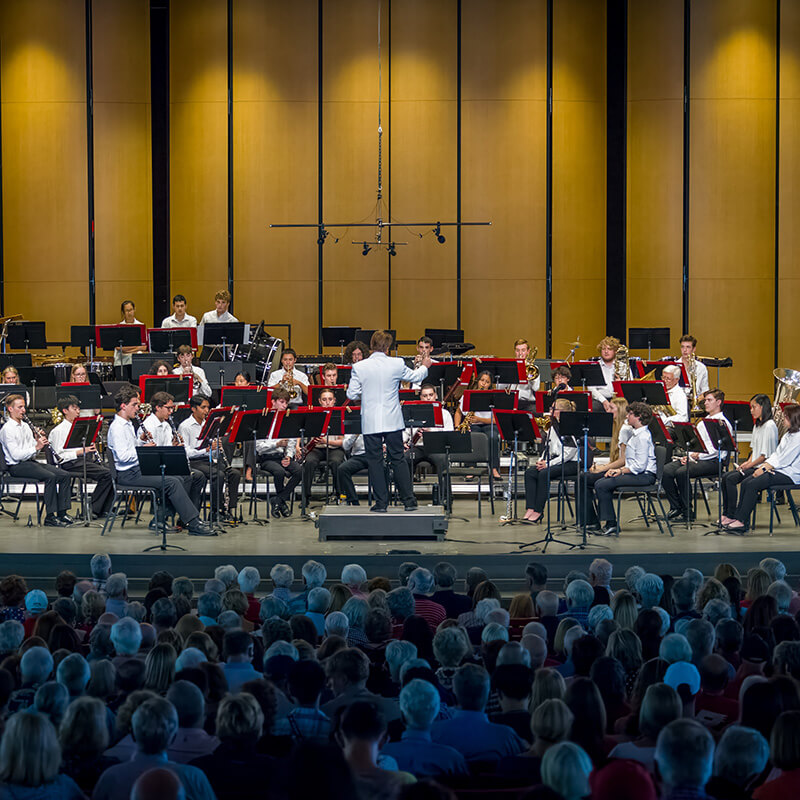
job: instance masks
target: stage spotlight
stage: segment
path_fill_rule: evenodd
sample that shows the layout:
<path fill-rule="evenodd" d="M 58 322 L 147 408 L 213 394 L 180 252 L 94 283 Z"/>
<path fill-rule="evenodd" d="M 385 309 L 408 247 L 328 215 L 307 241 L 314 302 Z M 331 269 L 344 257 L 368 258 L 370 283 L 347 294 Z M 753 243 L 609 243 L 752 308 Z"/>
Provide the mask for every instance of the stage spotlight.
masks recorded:
<path fill-rule="evenodd" d="M 388 254 L 391 256 L 396 256 L 397 254 L 396 248 L 394 243 L 392 241 L 388 247 Z"/>
<path fill-rule="evenodd" d="M 441 226 L 437 223 L 436 227 L 433 230 L 438 242 L 441 244 L 445 243 L 446 239 L 444 235 L 441 232 Z"/>
<path fill-rule="evenodd" d="M 362 254 L 363 256 L 367 256 L 371 249 L 369 245 L 365 242 L 363 244 Z"/>

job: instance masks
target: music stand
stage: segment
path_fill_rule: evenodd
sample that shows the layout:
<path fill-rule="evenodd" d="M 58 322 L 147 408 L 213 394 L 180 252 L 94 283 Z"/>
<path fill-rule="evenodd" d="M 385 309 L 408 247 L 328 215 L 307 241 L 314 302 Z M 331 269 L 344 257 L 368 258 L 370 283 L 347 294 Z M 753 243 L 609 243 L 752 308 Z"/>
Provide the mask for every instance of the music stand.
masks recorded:
<path fill-rule="evenodd" d="M 616 381 L 614 385 L 618 389 L 629 405 L 634 402 L 643 402 L 651 406 L 664 406 L 669 405 L 669 399 L 664 384 L 660 381 Z"/>
<path fill-rule="evenodd" d="M 341 385 L 327 386 L 316 384 L 309 384 L 308 401 L 308 406 L 313 407 L 319 407 L 319 395 L 325 390 L 330 390 L 334 392 L 336 406 L 342 406 L 347 402 L 346 389 L 346 385 Z"/>
<path fill-rule="evenodd" d="M 576 411 L 583 412 L 589 412 L 593 411 L 593 398 L 589 392 L 579 391 L 571 391 L 567 390 L 554 395 L 546 391 L 539 391 L 535 393 L 536 413 L 541 414 L 547 413 L 551 411 L 553 403 L 558 399 L 566 399 L 572 401 L 575 405 Z"/>
<path fill-rule="evenodd" d="M 668 428 L 660 417 L 654 415 L 648 426 L 654 446 L 659 446 L 668 447 L 673 444 L 673 440 Z"/>
<path fill-rule="evenodd" d="M 84 527 L 88 527 L 91 523 L 92 517 L 89 501 L 86 462 L 86 448 L 92 446 L 95 442 L 103 423 L 102 414 L 95 417 L 77 417 L 73 422 L 64 444 L 64 449 L 83 448 L 83 483 L 82 487 L 84 516 Z"/>
<path fill-rule="evenodd" d="M 429 337 L 433 342 L 432 349 L 440 349 L 446 343 L 464 343 L 464 333 L 463 329 L 449 329 L 425 328 L 425 336 Z"/>
<path fill-rule="evenodd" d="M 337 385 L 344 385 L 348 384 L 351 376 L 352 369 L 352 365 L 345 365 L 337 367 Z"/>
<path fill-rule="evenodd" d="M 85 354 L 88 348 L 88 358 L 89 362 L 93 362 L 97 340 L 96 327 L 93 325 L 72 325 L 70 328 L 70 346 L 77 347 Z"/>
<path fill-rule="evenodd" d="M 500 517 L 501 524 L 514 524 L 522 521 L 518 519 L 517 508 L 518 479 L 517 468 L 517 449 L 520 441 L 536 444 L 540 437 L 539 429 L 531 413 L 523 411 L 515 411 L 499 410 L 494 413 L 501 439 L 512 444 L 511 458 L 509 467 L 508 492 L 508 504 L 507 509 L 510 513 Z"/>
<path fill-rule="evenodd" d="M 425 432 L 424 445 L 425 451 L 430 454 L 444 454 L 446 459 L 445 468 L 445 483 L 446 497 L 442 499 L 447 519 L 452 519 L 452 497 L 450 471 L 451 461 L 451 454 L 467 454 L 473 452 L 471 435 L 455 431 L 433 431 L 429 430 Z M 462 521 L 470 521 L 466 518 L 458 517 Z"/>
<path fill-rule="evenodd" d="M 541 382 L 546 383 L 550 383 L 553 381 L 553 377 L 552 373 L 553 369 L 551 361 L 548 359 L 535 359 L 534 362 L 539 370 L 539 377 Z"/>
<path fill-rule="evenodd" d="M 157 328 L 147 329 L 147 333 L 149 349 L 152 353 L 175 353 L 180 345 L 189 345 L 193 351 L 197 349 L 197 327 L 189 327 L 187 328 Z"/>
<path fill-rule="evenodd" d="M 39 366 L 37 367 L 19 367 L 18 371 L 20 382 L 31 387 L 31 407 L 38 408 L 36 400 L 36 393 L 37 387 L 56 387 L 55 367 Z"/>
<path fill-rule="evenodd" d="M 613 425 L 613 414 L 588 412 L 571 412 L 561 411 L 559 418 L 559 432 L 562 437 L 572 436 L 579 445 L 578 474 L 576 484 L 576 491 L 580 490 L 581 498 L 576 497 L 576 511 L 581 501 L 583 511 L 581 524 L 582 532 L 582 544 L 576 546 L 583 548 L 587 546 L 586 528 L 588 499 L 588 491 L 583 493 L 582 480 L 582 473 L 588 473 L 589 437 L 611 437 Z"/>
<path fill-rule="evenodd" d="M 596 362 L 578 362 L 568 365 L 573 375 L 571 382 L 572 384 L 581 383 L 583 391 L 588 387 L 606 387 L 605 375 L 600 364 Z M 576 368 L 578 368 L 577 380 L 576 377 Z"/>
<path fill-rule="evenodd" d="M 227 322 L 225 323 L 213 323 L 204 325 L 203 336 L 203 347 L 222 348 L 222 361 L 228 361 L 228 348 L 232 346 L 243 346 L 246 338 L 246 323 L 238 322 L 233 323 Z"/>
<path fill-rule="evenodd" d="M 22 367 L 28 367 L 32 366 L 32 355 L 29 353 L 0 353 L 0 371 L 10 365 L 17 368 Z"/>
<path fill-rule="evenodd" d="M 440 402 L 418 401 L 407 401 L 402 404 L 402 410 L 405 427 L 413 428 L 441 427 L 443 423 L 442 407 Z"/>
<path fill-rule="evenodd" d="M 463 395 L 463 411 L 468 412 L 488 412 L 490 416 L 490 436 L 489 440 L 490 450 L 490 461 L 493 461 L 494 452 L 494 430 L 495 420 L 494 413 L 495 409 L 504 410 L 517 410 L 517 391 L 495 390 L 466 390 Z M 493 492 L 493 478 L 489 481 Z"/>
<path fill-rule="evenodd" d="M 439 362 L 431 365 L 428 369 L 428 375 L 424 382 L 428 382 L 438 386 L 440 390 L 440 396 L 442 399 L 451 392 L 455 385 L 459 383 L 461 376 L 464 370 L 463 365 L 455 361 L 450 361 L 446 362 Z M 447 391 L 444 389 L 447 385 Z"/>
<path fill-rule="evenodd" d="M 165 392 L 173 396 L 175 403 L 187 403 L 192 396 L 193 380 L 188 378 L 182 378 L 176 375 L 164 376 L 142 375 L 139 379 L 139 386 L 143 402 L 148 402 L 156 392 Z"/>
<path fill-rule="evenodd" d="M 258 378 L 259 365 L 251 362 L 229 361 L 201 361 L 200 366 L 206 374 L 209 385 L 213 388 L 218 389 L 224 386 L 229 386 L 234 385 L 236 375 L 241 372 L 248 372 L 254 380 Z M 260 384 L 267 381 L 256 381 Z"/>
<path fill-rule="evenodd" d="M 671 435 L 676 446 L 681 448 L 686 452 L 687 482 L 686 498 L 687 520 L 687 530 L 691 530 L 692 521 L 691 482 L 689 468 L 691 460 L 689 454 L 691 452 L 704 453 L 708 452 L 706 446 L 699 436 L 695 427 L 690 422 L 672 422 L 673 431 Z"/>
<path fill-rule="evenodd" d="M 729 454 L 737 449 L 736 443 L 731 436 L 728 428 L 722 420 L 705 418 L 698 423 L 705 426 L 708 435 L 717 452 L 718 478 L 718 520 L 716 525 L 703 535 L 715 534 L 719 535 L 722 531 L 736 535 L 743 535 L 744 531 L 723 529 L 720 523 L 722 514 L 722 451 L 724 450 Z"/>
<path fill-rule="evenodd" d="M 752 432 L 754 429 L 754 422 L 750 408 L 749 401 L 736 401 L 726 400 L 721 407 L 721 411 L 726 418 L 730 421 L 736 434 L 740 432 Z"/>
<path fill-rule="evenodd" d="M 220 389 L 220 402 L 222 406 L 233 406 L 243 410 L 262 410 L 266 409 L 271 398 L 271 390 L 253 386 L 251 387 L 225 386 Z"/>
<path fill-rule="evenodd" d="M 342 429 L 343 435 L 349 435 L 351 434 L 358 435 L 362 433 L 360 406 L 346 406 L 345 411 L 342 416 Z"/>
<path fill-rule="evenodd" d="M 165 479 L 167 475 L 184 477 L 189 475 L 190 471 L 185 449 L 179 446 L 175 447 L 148 446 L 136 448 L 140 471 L 143 476 L 160 476 L 161 512 L 156 511 L 156 519 L 161 518 L 159 524 L 163 538 L 161 544 L 145 548 L 142 552 L 147 552 L 158 549 L 165 552 L 169 549 L 186 550 L 186 548 L 177 545 L 167 544 L 166 535 L 166 502 Z"/>
<path fill-rule="evenodd" d="M 232 425 L 236 412 L 232 407 L 216 408 L 210 411 L 198 436 L 197 449 L 208 448 L 209 472 L 209 492 L 214 498 L 214 481 L 215 471 L 213 467 L 213 445 L 216 445 L 218 464 L 220 459 L 219 455 L 222 451 L 222 440 Z M 219 523 L 219 506 L 217 506 L 217 519 L 212 521 L 216 528 L 222 531 L 226 530 Z M 217 479 L 225 481 L 225 476 Z"/>
<path fill-rule="evenodd" d="M 356 333 L 359 329 L 354 326 L 333 326 L 329 327 L 322 327 L 321 331 L 323 347 L 340 347 L 340 360 L 344 364 L 344 350 L 345 344 L 357 339 Z"/>
<path fill-rule="evenodd" d="M 81 408 L 101 409 L 101 392 L 99 387 L 91 383 L 89 384 L 81 384 L 63 385 L 56 387 L 56 399 L 57 401 L 64 397 L 71 395 L 77 398 Z M 91 419 L 89 416 L 82 419 Z"/>
<path fill-rule="evenodd" d="M 116 325 L 96 325 L 96 335 L 97 345 L 104 350 L 113 351 L 127 347 L 137 347 L 146 345 L 146 326 L 137 324 L 120 324 Z"/>
<path fill-rule="evenodd" d="M 47 349 L 47 344 L 45 326 L 45 322 L 35 322 L 25 321 L 23 322 L 9 322 L 7 330 L 7 346 L 11 349 L 22 349 L 27 352 L 31 349 Z"/>
<path fill-rule="evenodd" d="M 651 349 L 670 349 L 670 327 L 659 327 L 657 328 L 629 328 L 628 335 L 628 347 L 631 349 L 648 349 L 647 361 L 651 360 Z"/>
<path fill-rule="evenodd" d="M 6 397 L 11 394 L 19 394 L 26 398 L 28 393 L 28 387 L 23 384 L 0 384 L 0 404 L 4 405 Z M 27 399 L 26 404 L 27 406 Z"/>

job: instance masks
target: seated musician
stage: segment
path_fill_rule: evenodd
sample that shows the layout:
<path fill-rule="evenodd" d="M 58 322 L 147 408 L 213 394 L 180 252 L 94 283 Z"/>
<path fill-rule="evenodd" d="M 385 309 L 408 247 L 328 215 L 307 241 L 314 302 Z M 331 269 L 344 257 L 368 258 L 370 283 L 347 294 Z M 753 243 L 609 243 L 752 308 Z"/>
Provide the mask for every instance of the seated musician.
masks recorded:
<path fill-rule="evenodd" d="M 611 401 L 614 417 L 609 455 L 609 461 L 604 464 L 593 462 L 590 468 L 591 473 L 604 473 L 611 469 L 617 469 L 624 466 L 627 443 L 634 431 L 633 427 L 627 422 L 628 403 L 624 397 L 614 397 Z"/>
<path fill-rule="evenodd" d="M 89 382 L 88 373 L 86 365 L 82 363 L 76 363 L 71 366 L 69 382 L 74 383 L 81 383 L 88 384 Z"/>
<path fill-rule="evenodd" d="M 324 365 L 322 371 L 323 385 L 328 386 L 333 386 L 337 385 L 338 375 L 338 369 L 336 365 L 330 362 Z"/>
<path fill-rule="evenodd" d="M 455 426 L 460 427 L 466 423 L 468 430 L 486 434 L 490 441 L 490 460 L 494 478 L 501 479 L 499 471 L 500 455 L 500 441 L 499 432 L 496 425 L 492 426 L 491 412 L 470 412 L 465 415 L 463 409 L 463 398 L 462 396 L 455 414 Z M 490 371 L 481 371 L 477 377 L 476 390 L 492 390 L 492 377 Z"/>
<path fill-rule="evenodd" d="M 140 345 L 126 346 L 114 349 L 114 365 L 122 379 L 130 379 L 131 374 L 132 354 L 134 353 L 147 352 L 147 347 L 141 343 Z M 121 309 L 123 318 L 120 324 L 125 325 L 144 325 L 135 316 L 135 303 L 129 299 L 121 303 Z"/>
<path fill-rule="evenodd" d="M 343 449 L 349 454 L 347 460 L 338 467 L 337 475 L 340 498 L 344 498 L 348 505 L 355 506 L 360 505 L 354 486 L 353 476 L 367 471 L 368 463 L 365 453 L 364 439 L 362 434 L 348 434 L 344 436 Z"/>
<path fill-rule="evenodd" d="M 750 456 L 736 468 L 723 473 L 722 489 L 723 495 L 723 514 L 720 522 L 726 526 L 734 521 L 738 504 L 737 495 L 737 486 L 755 473 L 756 469 L 761 466 L 766 459 L 775 452 L 778 447 L 779 434 L 777 425 L 773 417 L 770 398 L 763 394 L 757 394 L 750 399 L 750 409 L 754 421 L 754 425 L 750 447 Z"/>
<path fill-rule="evenodd" d="M 555 399 L 551 411 L 551 422 L 544 441 L 545 455 L 532 465 L 526 469 L 524 477 L 525 484 L 526 512 L 522 519 L 535 523 L 541 522 L 549 493 L 549 481 L 577 475 L 578 468 L 578 450 L 572 437 L 562 441 L 558 428 L 559 419 L 562 411 L 570 412 L 575 410 L 574 402 L 566 399 Z M 550 470 L 549 477 L 547 470 L 549 464 Z"/>
<path fill-rule="evenodd" d="M 302 468 L 296 459 L 297 439 L 275 439 L 269 438 L 256 440 L 256 458 L 259 468 L 273 477 L 276 493 L 271 500 L 272 517 L 290 517 L 291 512 L 288 501 L 302 477 Z M 278 411 L 284 411 L 288 408 L 289 392 L 281 386 L 274 386 L 271 397 L 271 409 Z"/>
<path fill-rule="evenodd" d="M 91 500 L 93 517 L 105 516 L 110 509 L 113 501 L 114 491 L 112 476 L 110 470 L 103 464 L 95 445 L 84 447 L 66 449 L 64 446 L 75 419 L 81 416 L 80 400 L 71 394 L 58 399 L 57 407 L 63 416 L 63 420 L 51 430 L 48 438 L 56 456 L 61 459 L 58 467 L 80 477 L 85 476 L 96 483 Z"/>
<path fill-rule="evenodd" d="M 2 370 L 2 383 L 8 385 L 20 385 L 20 380 L 19 373 L 16 367 L 9 365 Z"/>
<path fill-rule="evenodd" d="M 191 414 L 180 425 L 178 430 L 182 438 L 191 469 L 200 472 L 209 483 L 211 494 L 211 515 L 227 521 L 235 519 L 238 500 L 239 486 L 241 476 L 239 472 L 225 463 L 225 457 L 219 456 L 216 440 L 208 447 L 198 448 L 198 439 L 210 410 L 209 400 L 201 395 L 194 395 L 190 400 Z M 228 493 L 228 509 L 224 504 L 226 486 Z M 209 458 L 209 449 L 213 457 L 217 456 L 215 460 Z"/>
<path fill-rule="evenodd" d="M 117 412 L 109 428 L 107 439 L 107 444 L 113 456 L 117 475 L 117 482 L 122 485 L 156 489 L 159 495 L 162 487 L 162 476 L 141 475 L 137 453 L 137 439 L 132 420 L 138 416 L 140 402 L 137 388 L 133 386 L 123 386 L 114 396 Z M 208 536 L 217 535 L 210 529 L 201 523 L 198 510 L 190 499 L 180 478 L 176 476 L 165 476 L 163 480 L 166 497 L 168 502 L 187 525 L 189 535 Z M 154 530 L 162 520 L 166 510 L 159 506 L 157 516 L 150 524 Z M 140 443 L 144 446 L 151 446 L 152 442 Z"/>
<path fill-rule="evenodd" d="M 441 453 L 428 453 L 425 448 L 424 435 L 426 431 L 433 430 L 454 431 L 453 417 L 447 409 L 442 408 L 443 422 L 443 428 L 407 428 L 404 432 L 405 457 L 409 462 L 413 479 L 414 468 L 421 463 L 430 463 L 438 477 L 440 499 L 445 497 L 445 488 L 446 456 Z M 423 383 L 420 391 L 419 400 L 426 402 L 436 402 L 438 398 L 435 387 L 429 383 Z"/>
<path fill-rule="evenodd" d="M 200 324 L 223 323 L 234 323 L 239 320 L 232 314 L 228 310 L 231 300 L 231 294 L 226 290 L 220 290 L 215 295 L 215 308 L 203 314 Z"/>
<path fill-rule="evenodd" d="M 698 433 L 708 452 L 702 453 L 689 453 L 679 460 L 673 461 L 665 466 L 662 481 L 662 485 L 671 507 L 669 515 L 670 519 L 685 519 L 688 513 L 687 502 L 691 480 L 700 476 L 716 475 L 718 470 L 718 452 L 714 447 L 705 426 L 701 423 L 697 425 Z M 723 421 L 733 438 L 733 429 L 721 410 L 725 395 L 720 389 L 712 389 L 704 395 L 704 404 L 708 419 L 715 419 Z M 721 456 L 723 461 L 727 461 L 729 453 L 722 451 Z"/>
<path fill-rule="evenodd" d="M 148 374 L 165 377 L 172 375 L 172 367 L 167 361 L 161 360 L 157 360 L 151 364 Z"/>
<path fill-rule="evenodd" d="M 290 348 L 285 348 L 281 357 L 281 368 L 271 373 L 268 382 L 268 387 L 281 386 L 290 393 L 289 406 L 296 407 L 304 402 L 304 395 L 308 393 L 309 378 L 302 370 L 296 368 L 296 352 Z"/>
<path fill-rule="evenodd" d="M 760 492 L 769 487 L 789 486 L 800 483 L 800 404 L 790 403 L 784 406 L 783 412 L 788 428 L 775 451 L 762 461 L 749 477 L 742 482 L 739 502 L 731 521 L 724 527 L 732 532 L 745 533 L 749 528 L 753 512 Z"/>
<path fill-rule="evenodd" d="M 236 374 L 234 378 L 234 386 L 239 387 L 245 387 L 250 385 L 251 378 L 249 373 L 245 371 Z"/>
<path fill-rule="evenodd" d="M 370 354 L 369 346 L 363 342 L 355 340 L 351 342 L 345 347 L 344 354 L 344 360 L 345 364 L 352 364 L 362 360 L 368 358 Z"/>
<path fill-rule="evenodd" d="M 535 411 L 535 392 L 539 390 L 541 382 L 540 376 L 523 383 L 508 386 L 504 384 L 498 384 L 498 388 L 509 388 L 518 392 L 518 409 L 528 411 Z M 520 338 L 514 341 L 515 358 L 525 360 L 531 355 L 531 351 L 528 340 Z"/>
<path fill-rule="evenodd" d="M 603 372 L 604 384 L 590 387 L 591 392 L 594 402 L 601 404 L 609 414 L 613 411 L 610 401 L 614 394 L 613 382 L 616 378 L 616 356 L 621 344 L 618 338 L 611 336 L 606 336 L 598 343 L 597 348 L 599 355 L 599 364 Z"/>
<path fill-rule="evenodd" d="M 688 403 L 686 393 L 679 384 L 681 373 L 680 367 L 676 365 L 665 367 L 662 372 L 662 381 L 668 396 L 669 404 L 676 413 L 670 415 L 665 411 L 660 411 L 659 416 L 666 425 L 672 422 L 689 422 Z"/>
<path fill-rule="evenodd" d="M 691 395 L 691 378 L 693 370 L 695 377 L 695 387 L 697 398 L 697 402 L 700 403 L 702 395 L 709 390 L 708 369 L 695 355 L 697 340 L 694 336 L 687 334 L 680 338 L 681 355 L 675 358 L 675 362 L 682 362 L 690 379 L 690 385 L 685 388 L 687 395 Z"/>
<path fill-rule="evenodd" d="M 330 435 L 315 438 L 307 443 L 306 449 L 314 442 L 313 448 L 307 452 L 303 461 L 303 472 L 304 490 L 307 501 L 310 500 L 312 483 L 317 467 L 324 461 L 328 463 L 331 471 L 334 490 L 337 486 L 337 473 L 340 466 L 345 461 L 345 452 L 343 448 L 344 439 L 343 435 Z M 336 404 L 335 394 L 333 390 L 322 389 L 318 396 L 319 408 L 333 408 Z"/>
<path fill-rule="evenodd" d="M 185 296 L 179 294 L 175 294 L 172 304 L 173 308 L 173 314 L 163 319 L 161 325 L 162 328 L 180 328 L 197 327 L 197 319 L 186 313 L 187 302 Z"/>
<path fill-rule="evenodd" d="M 9 474 L 13 477 L 36 479 L 44 484 L 44 496 L 46 515 L 43 525 L 50 527 L 64 527 L 72 524 L 73 520 L 68 514 L 71 502 L 71 474 L 51 464 L 38 462 L 34 459 L 42 450 L 50 446 L 43 431 L 37 429 L 35 434 L 31 425 L 25 421 L 26 407 L 24 398 L 19 394 L 10 394 L 4 398 L 8 419 L 0 430 L 0 440 Z"/>
<path fill-rule="evenodd" d="M 619 486 L 645 486 L 655 483 L 657 470 L 654 446 L 648 426 L 653 417 L 652 409 L 646 403 L 634 402 L 627 407 L 627 423 L 634 430 L 626 445 L 624 466 L 608 469 L 602 473 L 584 473 L 584 491 L 593 492 L 597 503 L 597 513 L 590 496 L 586 496 L 587 527 L 602 535 L 614 535 L 618 533 L 617 522 L 613 501 L 613 492 Z M 602 521 L 602 525 L 598 524 L 598 517 Z"/>
<path fill-rule="evenodd" d="M 191 346 L 183 344 L 179 346 L 177 350 L 178 365 L 172 371 L 173 374 L 181 376 L 193 376 L 193 390 L 192 394 L 199 394 L 204 396 L 210 398 L 212 394 L 212 390 L 207 379 L 205 372 L 202 368 L 193 365 L 193 352 Z"/>
<path fill-rule="evenodd" d="M 171 418 L 175 408 L 174 397 L 166 392 L 157 392 L 150 398 L 151 412 L 145 419 L 139 433 L 139 443 L 145 443 L 151 441 L 156 445 L 162 447 L 174 447 L 179 446 L 177 431 Z M 195 470 L 190 470 L 190 475 L 181 477 L 188 495 L 195 507 L 199 509 L 205 482 L 205 475 Z"/>
<path fill-rule="evenodd" d="M 565 365 L 561 365 L 552 371 L 553 384 L 549 392 L 550 396 L 555 397 L 562 391 L 571 391 L 570 383 L 572 376 L 571 370 Z"/>

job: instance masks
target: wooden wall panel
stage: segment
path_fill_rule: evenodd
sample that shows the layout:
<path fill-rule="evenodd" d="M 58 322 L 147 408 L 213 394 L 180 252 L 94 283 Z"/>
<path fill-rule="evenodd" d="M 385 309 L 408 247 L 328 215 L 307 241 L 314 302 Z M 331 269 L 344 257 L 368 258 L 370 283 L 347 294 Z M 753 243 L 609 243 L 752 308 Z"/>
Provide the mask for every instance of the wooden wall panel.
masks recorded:
<path fill-rule="evenodd" d="M 234 189 L 234 253 L 235 311 L 240 319 L 292 324 L 292 343 L 299 352 L 317 352 L 318 304 L 317 232 L 303 229 L 269 229 L 269 223 L 315 222 L 318 215 L 317 1 L 303 0 L 289 4 L 276 0 L 238 0 L 234 5 L 233 51 Z"/>
<path fill-rule="evenodd" d="M 151 168 L 149 6 L 148 0 L 105 0 L 93 3 L 94 149 L 95 173 L 95 228 L 96 318 L 99 323 L 112 323 L 121 320 L 120 303 L 128 298 L 136 303 L 137 319 L 153 325 L 152 220 L 152 172 Z"/>
<path fill-rule="evenodd" d="M 683 53 L 684 49 L 683 0 L 643 0 L 628 5 L 627 204 L 627 327 L 670 327 L 672 348 L 653 352 L 653 356 L 677 353 L 682 326 L 683 150 Z"/>
<path fill-rule="evenodd" d="M 199 316 L 214 306 L 213 297 L 215 291 L 227 288 L 228 279 L 227 158 L 227 0 L 171 0 L 170 5 L 170 241 L 171 294 L 180 293 L 186 295 L 190 313 Z"/>
<path fill-rule="evenodd" d="M 508 0 L 497 4 L 489 15 L 482 0 L 467 0 L 462 5 L 462 219 L 492 221 L 491 228 L 464 228 L 462 235 L 462 324 L 467 340 L 476 343 L 476 353 L 511 355 L 515 338 L 525 337 L 545 355 L 545 297 L 546 105 L 547 92 L 546 69 L 546 0 Z"/>
<path fill-rule="evenodd" d="M 783 2 L 781 7 L 780 76 L 781 95 L 780 99 L 779 226 L 779 296 L 778 367 L 800 369 L 800 338 L 797 334 L 797 310 L 800 306 L 800 233 L 797 222 L 800 211 L 800 4 Z"/>
<path fill-rule="evenodd" d="M 329 222 L 374 221 L 377 215 L 378 103 L 379 90 L 377 4 L 372 0 L 344 0 L 338 3 L 324 5 L 322 67 L 322 190 L 323 218 Z M 385 251 L 373 251 L 365 257 L 352 241 L 374 239 L 374 228 L 333 229 L 323 249 L 323 326 L 352 325 L 369 329 L 387 326 L 389 317 L 389 257 Z M 383 148 L 383 203 L 380 215 L 384 220 L 388 218 L 391 134 L 389 124 L 389 1 L 383 0 L 380 5 L 382 49 L 381 57 Z M 397 265 L 415 258 L 420 243 L 404 248 L 393 260 Z"/>
<path fill-rule="evenodd" d="M 457 0 L 407 0 L 391 6 L 392 51 L 391 56 L 391 217 L 400 221 L 455 221 L 457 204 Z M 399 339 L 414 339 L 423 334 L 425 327 L 452 328 L 456 322 L 456 238 L 452 229 L 446 232 L 446 242 L 439 245 L 429 229 L 414 230 L 427 235 L 421 240 L 411 232 L 400 229 L 393 234 L 398 240 L 409 242 L 392 262 L 391 321 Z"/>
<path fill-rule="evenodd" d="M 776 2 L 753 3 L 748 0 L 702 0 L 693 3 L 691 24 L 690 239 L 689 273 L 690 332 L 699 339 L 698 351 L 703 355 L 732 355 L 736 367 L 721 377 L 722 386 L 732 398 L 743 398 L 772 388 L 775 194 L 775 50 Z"/>
<path fill-rule="evenodd" d="M 606 4 L 585 0 L 559 0 L 554 6 L 553 41 L 553 354 L 560 358 L 566 343 L 579 336 L 588 345 L 577 353 L 579 358 L 595 355 L 594 345 L 605 335 L 606 203 Z"/>
<path fill-rule="evenodd" d="M 2 160 L 4 287 L 5 311 L 24 314 L 28 319 L 46 319 L 48 340 L 68 340 L 70 324 L 88 322 L 88 247 L 86 137 L 85 22 L 83 0 L 31 0 L 25 3 L 0 2 L 0 97 L 2 101 Z"/>

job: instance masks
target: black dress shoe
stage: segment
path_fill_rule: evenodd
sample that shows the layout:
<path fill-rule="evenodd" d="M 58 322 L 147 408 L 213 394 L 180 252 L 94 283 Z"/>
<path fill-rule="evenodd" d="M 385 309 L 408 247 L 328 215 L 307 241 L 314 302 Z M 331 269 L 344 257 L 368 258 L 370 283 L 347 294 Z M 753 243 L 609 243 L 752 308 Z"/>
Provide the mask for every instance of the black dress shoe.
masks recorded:
<path fill-rule="evenodd" d="M 686 512 L 682 509 L 672 509 L 667 516 L 669 520 L 680 519 L 685 518 Z"/>
<path fill-rule="evenodd" d="M 217 536 L 217 533 L 206 525 L 197 521 L 189 524 L 187 534 L 193 536 Z"/>
<path fill-rule="evenodd" d="M 274 500 L 270 502 L 271 513 L 274 518 L 280 518 L 281 516 L 280 504 Z"/>
<path fill-rule="evenodd" d="M 66 525 L 70 525 L 74 523 L 74 520 L 68 513 L 58 514 L 58 518 Z"/>
<path fill-rule="evenodd" d="M 609 536 L 619 536 L 619 529 L 615 522 L 612 524 L 608 524 L 600 529 L 600 535 Z"/>
<path fill-rule="evenodd" d="M 55 514 L 47 514 L 43 522 L 43 525 L 49 527 L 66 527 L 66 523 L 62 522 Z"/>
<path fill-rule="evenodd" d="M 370 509 L 371 512 L 386 513 L 387 511 L 387 507 L 385 506 L 381 506 L 377 504 L 374 504 Z"/>
<path fill-rule="evenodd" d="M 410 503 L 404 504 L 404 510 L 407 511 L 414 511 L 418 509 L 418 504 L 415 500 L 413 503 Z"/>
<path fill-rule="evenodd" d="M 281 502 L 280 507 L 280 512 L 282 517 L 286 518 L 290 517 L 292 513 L 289 505 L 285 502 Z"/>
<path fill-rule="evenodd" d="M 360 501 L 356 500 L 349 500 L 347 503 L 348 505 L 353 506 L 358 506 L 360 505 Z"/>

